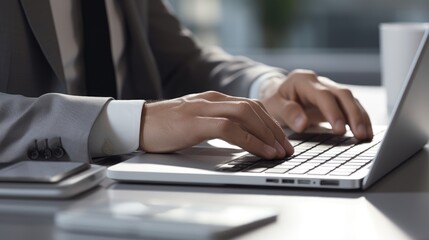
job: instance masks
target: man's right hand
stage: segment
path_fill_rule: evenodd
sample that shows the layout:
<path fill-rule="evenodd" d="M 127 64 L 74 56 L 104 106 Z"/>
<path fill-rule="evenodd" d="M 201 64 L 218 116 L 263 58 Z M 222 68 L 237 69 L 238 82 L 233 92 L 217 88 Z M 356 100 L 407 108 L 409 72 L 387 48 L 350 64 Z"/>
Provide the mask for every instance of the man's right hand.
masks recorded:
<path fill-rule="evenodd" d="M 189 95 L 175 99 L 145 104 L 142 114 L 140 140 L 140 148 L 147 152 L 162 153 L 171 152 L 193 146 L 205 140 L 219 138 L 238 146 L 253 154 L 267 159 L 282 158 L 293 154 L 293 148 L 279 124 L 273 120 L 259 101 L 229 96 L 218 92 L 211 91 L 202 93 Z"/>

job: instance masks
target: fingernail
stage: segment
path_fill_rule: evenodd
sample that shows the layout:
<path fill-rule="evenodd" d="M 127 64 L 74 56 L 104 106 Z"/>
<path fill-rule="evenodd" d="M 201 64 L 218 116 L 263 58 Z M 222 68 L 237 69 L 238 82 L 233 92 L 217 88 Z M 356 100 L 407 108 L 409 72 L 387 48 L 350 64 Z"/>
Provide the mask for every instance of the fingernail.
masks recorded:
<path fill-rule="evenodd" d="M 275 157 L 277 154 L 277 150 L 274 148 L 268 145 L 265 145 L 264 148 L 264 152 L 265 152 L 267 156 L 271 157 Z"/>
<path fill-rule="evenodd" d="M 276 140 L 275 143 L 275 147 L 277 151 L 277 154 L 281 156 L 279 157 L 284 157 L 286 153 L 285 149 L 281 146 L 279 142 Z"/>
<path fill-rule="evenodd" d="M 344 121 L 340 119 L 341 120 L 337 120 L 334 125 L 334 132 L 339 133 L 344 133 L 346 132 L 345 123 Z"/>
<path fill-rule="evenodd" d="M 291 155 L 293 155 L 294 151 L 294 149 L 290 142 L 289 143 L 289 139 L 286 137 L 284 141 L 284 144 L 283 144 L 286 150 L 286 154 L 290 156 Z"/>
<path fill-rule="evenodd" d="M 361 136 L 363 137 L 361 138 L 365 138 L 367 137 L 366 126 L 365 128 L 364 124 L 359 124 L 357 129 L 357 133 Z"/>
<path fill-rule="evenodd" d="M 302 115 L 298 115 L 295 120 L 294 123 L 295 128 L 298 129 L 302 129 L 303 127 L 304 121 L 304 117 Z"/>

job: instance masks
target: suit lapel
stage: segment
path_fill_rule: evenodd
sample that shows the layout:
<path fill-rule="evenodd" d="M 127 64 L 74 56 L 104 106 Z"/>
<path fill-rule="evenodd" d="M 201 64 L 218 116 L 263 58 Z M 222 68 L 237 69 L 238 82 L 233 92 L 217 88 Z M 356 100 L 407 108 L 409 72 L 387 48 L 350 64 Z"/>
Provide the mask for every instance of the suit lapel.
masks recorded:
<path fill-rule="evenodd" d="M 49 0 L 21 0 L 21 3 L 30 26 L 36 39 L 37 39 L 42 51 L 53 70 L 58 79 L 65 82 L 65 77 L 56 33 L 52 14 L 50 5 Z"/>

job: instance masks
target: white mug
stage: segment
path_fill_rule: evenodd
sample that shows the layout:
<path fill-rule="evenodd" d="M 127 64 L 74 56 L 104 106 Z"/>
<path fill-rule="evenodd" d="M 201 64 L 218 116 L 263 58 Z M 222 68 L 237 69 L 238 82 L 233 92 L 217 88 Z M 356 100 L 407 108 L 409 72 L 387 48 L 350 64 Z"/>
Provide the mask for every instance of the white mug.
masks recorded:
<path fill-rule="evenodd" d="M 380 23 L 380 46 L 381 68 L 381 76 L 382 84 L 386 90 L 388 110 L 389 114 L 392 112 L 409 71 L 412 63 L 422 39 L 426 29 L 429 29 L 429 23 Z"/>

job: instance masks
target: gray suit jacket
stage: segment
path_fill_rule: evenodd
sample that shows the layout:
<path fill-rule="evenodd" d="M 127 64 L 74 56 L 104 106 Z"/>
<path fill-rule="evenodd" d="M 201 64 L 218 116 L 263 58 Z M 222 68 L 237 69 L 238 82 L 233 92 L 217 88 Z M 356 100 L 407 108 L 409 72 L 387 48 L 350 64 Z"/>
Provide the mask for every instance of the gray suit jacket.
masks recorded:
<path fill-rule="evenodd" d="M 109 99 L 67 95 L 67 88 L 52 16 L 48 0 L 0 0 L 0 162 L 14 161 L 26 158 L 27 150 L 34 145 L 34 140 L 61 138 L 63 147 L 73 161 L 87 161 L 91 158 L 88 153 L 88 137 L 93 124 L 100 111 Z M 124 13 L 127 36 L 126 53 L 128 66 L 126 78 L 123 84 L 122 95 L 124 99 L 154 99 L 178 97 L 188 93 L 215 90 L 234 95 L 247 96 L 251 83 L 261 74 L 279 70 L 242 58 L 233 57 L 216 48 L 205 48 L 198 46 L 187 31 L 170 12 L 160 0 L 123 0 L 121 6 Z"/>

